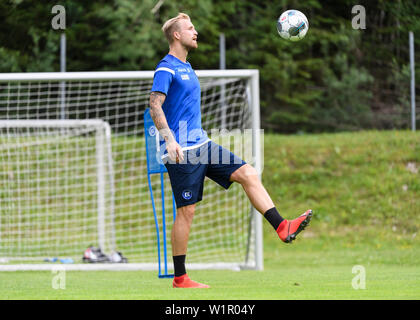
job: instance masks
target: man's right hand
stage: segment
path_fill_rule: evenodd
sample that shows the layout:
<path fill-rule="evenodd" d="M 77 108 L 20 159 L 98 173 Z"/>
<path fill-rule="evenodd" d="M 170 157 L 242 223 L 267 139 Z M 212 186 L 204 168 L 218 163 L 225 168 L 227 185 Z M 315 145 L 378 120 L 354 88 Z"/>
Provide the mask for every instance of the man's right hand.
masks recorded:
<path fill-rule="evenodd" d="M 184 157 L 183 152 L 181 146 L 175 141 L 174 141 L 167 143 L 167 144 L 166 148 L 168 153 L 169 158 L 173 161 L 176 161 L 176 163 L 182 162 L 184 159 Z"/>

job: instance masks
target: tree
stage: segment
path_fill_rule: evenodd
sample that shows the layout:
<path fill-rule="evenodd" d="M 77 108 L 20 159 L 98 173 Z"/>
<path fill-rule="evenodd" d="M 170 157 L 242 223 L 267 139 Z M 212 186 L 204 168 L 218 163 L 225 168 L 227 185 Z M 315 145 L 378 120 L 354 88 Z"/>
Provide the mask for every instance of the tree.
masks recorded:
<path fill-rule="evenodd" d="M 313 0 L 303 1 L 270 0 L 262 1 L 240 0 L 187 0 L 181 1 L 155 0 L 129 0 L 98 1 L 67 0 L 62 2 L 66 9 L 67 19 L 67 71 L 127 70 L 152 70 L 169 49 L 161 30 L 162 23 L 179 12 L 185 12 L 190 15 L 199 33 L 199 48 L 187 57 L 195 69 L 214 69 L 219 67 L 219 34 L 223 32 L 226 38 L 227 68 L 254 68 L 260 70 L 262 126 L 267 130 L 289 133 L 352 130 L 367 128 L 400 128 L 408 125 L 409 84 L 407 40 L 409 29 L 420 35 L 420 4 L 410 0 L 360 2 L 366 9 L 366 30 L 353 30 L 351 25 L 353 0 Z M 51 9 L 56 3 L 31 0 L 5 0 L 0 3 L 0 72 L 59 71 L 59 32 L 51 29 Z M 279 37 L 276 30 L 276 21 L 282 12 L 292 8 L 303 11 L 309 19 L 310 29 L 305 39 L 295 44 Z M 420 39 L 417 35 L 416 46 L 418 47 Z"/>

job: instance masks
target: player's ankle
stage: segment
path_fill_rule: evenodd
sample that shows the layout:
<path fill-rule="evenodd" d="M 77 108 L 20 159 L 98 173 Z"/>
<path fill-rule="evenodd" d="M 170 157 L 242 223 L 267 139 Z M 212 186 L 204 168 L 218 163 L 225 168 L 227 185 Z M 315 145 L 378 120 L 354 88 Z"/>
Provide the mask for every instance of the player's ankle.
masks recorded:
<path fill-rule="evenodd" d="M 265 219 L 271 224 L 275 231 L 276 230 L 277 230 L 279 226 L 284 220 L 283 216 L 282 218 L 281 216 L 277 210 L 276 207 L 273 207 L 265 212 L 264 215 Z"/>
<path fill-rule="evenodd" d="M 276 231 L 277 231 L 277 233 L 281 232 L 287 224 L 288 222 L 288 220 L 284 219 L 279 225 Z"/>
<path fill-rule="evenodd" d="M 175 283 L 180 284 L 178 283 L 182 283 L 185 279 L 186 278 L 188 277 L 186 273 L 184 274 L 179 276 L 175 276 L 174 279 Z"/>
<path fill-rule="evenodd" d="M 180 277 L 186 274 L 186 270 L 185 265 L 186 255 L 176 255 L 178 256 L 173 256 L 174 268 L 174 273 L 175 277 Z"/>

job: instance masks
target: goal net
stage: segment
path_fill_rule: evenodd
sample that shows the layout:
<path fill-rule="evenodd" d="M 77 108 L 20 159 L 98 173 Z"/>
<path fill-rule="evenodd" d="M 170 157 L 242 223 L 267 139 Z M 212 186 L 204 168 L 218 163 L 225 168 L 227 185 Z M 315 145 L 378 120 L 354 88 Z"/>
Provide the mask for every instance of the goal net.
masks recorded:
<path fill-rule="evenodd" d="M 32 73 L 22 74 L 0 74 L 0 270 L 45 269 L 53 265 L 42 261 L 48 258 L 72 258 L 75 264 L 65 266 L 70 269 L 108 268 L 157 270 L 157 234 L 148 185 L 143 115 L 148 105 L 153 76 L 152 71 L 133 72 Z M 197 206 L 189 241 L 187 268 L 247 268 L 262 269 L 262 250 L 261 217 L 252 207 L 241 186 L 236 183 L 227 191 L 206 178 L 203 199 Z M 202 90 L 202 124 L 212 140 L 235 152 L 261 171 L 261 144 L 259 132 L 259 95 L 257 70 L 210 70 L 197 72 Z M 128 260 L 128 264 L 87 265 L 82 263 L 83 251 L 90 246 L 100 247 L 105 254 L 120 251 Z M 171 190 L 169 180 L 165 174 L 164 183 L 164 204 L 156 200 L 157 224 L 166 221 L 166 239 L 170 239 L 173 219 Z M 152 177 L 151 184 L 157 195 L 161 195 L 161 177 Z M 167 261 L 172 261 L 169 241 Z M 162 220 L 162 206 L 167 214 Z"/>

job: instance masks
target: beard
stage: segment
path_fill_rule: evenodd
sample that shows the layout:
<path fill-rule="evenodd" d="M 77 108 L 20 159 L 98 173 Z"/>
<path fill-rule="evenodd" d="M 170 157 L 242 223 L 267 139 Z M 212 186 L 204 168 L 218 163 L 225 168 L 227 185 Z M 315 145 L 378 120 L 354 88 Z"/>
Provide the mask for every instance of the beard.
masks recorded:
<path fill-rule="evenodd" d="M 193 41 L 189 41 L 191 42 L 183 42 L 182 45 L 188 52 L 197 48 L 198 47 L 198 43 Z"/>

